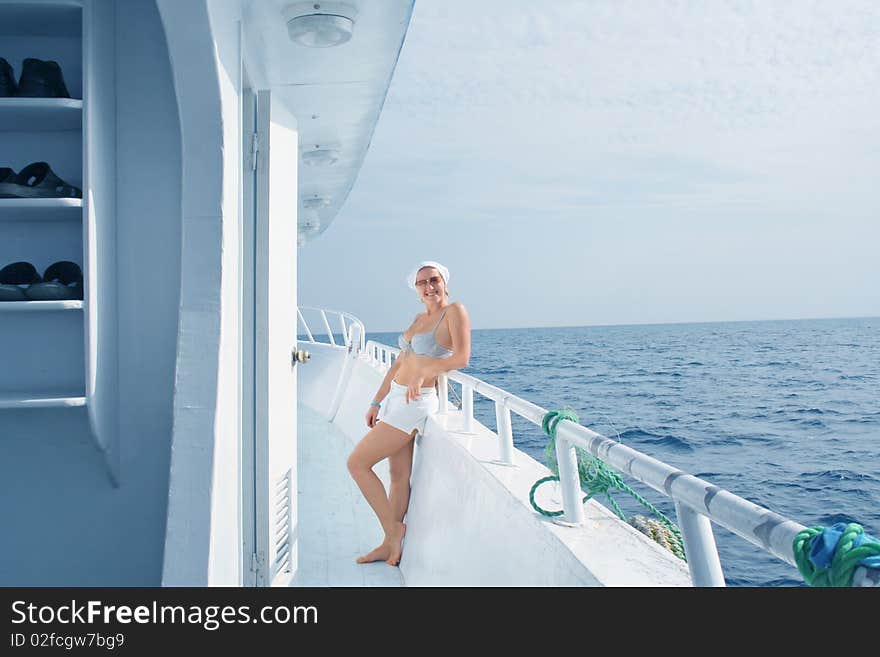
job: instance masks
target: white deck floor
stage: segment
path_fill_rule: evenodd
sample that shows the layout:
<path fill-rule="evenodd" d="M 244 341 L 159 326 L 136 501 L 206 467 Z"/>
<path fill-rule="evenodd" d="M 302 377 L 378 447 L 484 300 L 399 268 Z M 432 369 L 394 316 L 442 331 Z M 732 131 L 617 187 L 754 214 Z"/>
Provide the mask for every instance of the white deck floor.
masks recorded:
<path fill-rule="evenodd" d="M 353 447 L 352 441 L 303 403 L 298 408 L 298 571 L 292 585 L 323 587 L 404 586 L 400 570 L 384 563 L 356 564 L 354 558 L 380 544 L 383 535 L 376 517 L 348 473 L 346 461 Z M 377 465 L 377 472 L 387 471 L 387 461 Z"/>

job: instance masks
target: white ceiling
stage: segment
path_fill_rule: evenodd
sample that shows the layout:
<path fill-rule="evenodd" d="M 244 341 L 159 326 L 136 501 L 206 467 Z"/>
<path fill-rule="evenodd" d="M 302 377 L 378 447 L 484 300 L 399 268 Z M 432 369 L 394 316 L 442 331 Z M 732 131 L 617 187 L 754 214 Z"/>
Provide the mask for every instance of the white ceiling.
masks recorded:
<path fill-rule="evenodd" d="M 292 3 L 286 0 L 251 0 L 244 5 L 245 38 L 261 40 L 264 57 L 262 75 L 268 88 L 288 106 L 297 118 L 301 151 L 319 146 L 339 149 L 339 160 L 328 166 L 299 166 L 299 221 L 301 243 L 323 232 L 341 208 L 357 176 L 378 119 L 412 12 L 414 0 L 354 0 L 346 3 L 357 10 L 352 37 L 347 43 L 331 48 L 310 48 L 297 45 L 289 39 L 282 10 Z M 303 208 L 303 201 L 316 196 L 325 198 L 329 204 L 315 209 Z"/>

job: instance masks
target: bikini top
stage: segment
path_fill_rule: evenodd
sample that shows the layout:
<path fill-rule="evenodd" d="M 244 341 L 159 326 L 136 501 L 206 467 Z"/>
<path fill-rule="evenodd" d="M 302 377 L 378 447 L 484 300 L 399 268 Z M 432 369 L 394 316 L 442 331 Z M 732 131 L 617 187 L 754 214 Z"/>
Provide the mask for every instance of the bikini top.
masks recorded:
<path fill-rule="evenodd" d="M 411 341 L 407 341 L 402 333 L 398 339 L 399 348 L 404 351 L 408 350 L 418 355 L 422 355 L 437 358 L 445 358 L 452 355 L 453 351 L 437 343 L 435 336 L 436 331 L 448 311 L 444 310 L 434 327 L 431 331 L 424 333 L 414 334 Z"/>

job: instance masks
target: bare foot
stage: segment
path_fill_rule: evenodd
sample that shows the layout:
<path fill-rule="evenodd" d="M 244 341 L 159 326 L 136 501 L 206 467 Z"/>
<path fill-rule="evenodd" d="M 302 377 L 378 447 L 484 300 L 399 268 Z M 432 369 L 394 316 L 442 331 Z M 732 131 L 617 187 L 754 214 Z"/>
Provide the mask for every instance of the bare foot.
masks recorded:
<path fill-rule="evenodd" d="M 386 563 L 392 566 L 396 566 L 399 564 L 402 554 L 402 542 L 406 531 L 406 527 L 405 523 L 399 522 L 397 528 L 386 540 L 390 547 L 390 553 L 386 561 Z"/>
<path fill-rule="evenodd" d="M 386 560 L 390 557 L 391 551 L 391 546 L 386 542 L 383 543 L 366 554 L 361 556 L 356 559 L 356 562 L 360 564 Z"/>

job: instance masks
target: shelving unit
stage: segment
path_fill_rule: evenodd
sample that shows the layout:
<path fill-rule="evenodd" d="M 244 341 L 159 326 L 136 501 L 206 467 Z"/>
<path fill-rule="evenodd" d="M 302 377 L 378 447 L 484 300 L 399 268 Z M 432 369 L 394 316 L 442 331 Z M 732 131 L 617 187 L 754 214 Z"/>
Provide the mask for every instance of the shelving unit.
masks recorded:
<path fill-rule="evenodd" d="M 82 100 L 55 98 L 34 98 L 0 97 L 0 132 L 29 132 L 38 129 L 42 131 L 57 131 L 80 130 L 82 123 Z"/>
<path fill-rule="evenodd" d="M 82 199 L 65 198 L 57 199 L 0 199 L 0 222 L 15 222 L 20 221 L 24 222 L 45 221 L 69 221 L 82 222 Z"/>
<path fill-rule="evenodd" d="M 0 395 L 0 409 L 24 409 L 47 408 L 76 407 L 82 407 L 86 405 L 86 396 L 77 396 L 68 392 L 60 391 L 55 392 L 43 390 L 36 393 L 29 394 L 23 393 L 15 395 Z"/>
<path fill-rule="evenodd" d="M 28 300 L 30 301 L 22 301 L 0 302 L 0 313 L 23 312 L 38 312 L 83 310 L 83 301 L 79 300 L 68 300 L 46 301 Z"/>
<path fill-rule="evenodd" d="M 85 190 L 84 87 L 85 61 L 83 46 L 84 7 L 78 0 L 0 0 L 0 55 L 11 64 L 17 81 L 21 74 L 23 60 L 28 57 L 58 61 L 71 99 L 0 97 L 0 166 L 20 171 L 31 162 L 45 161 L 63 181 Z M 88 348 L 87 323 L 88 301 L 0 301 L 0 341 L 8 347 L 0 373 L 0 409 L 32 409 L 87 406 L 86 375 Z M 86 273 L 87 251 L 86 209 L 82 199 L 70 198 L 12 199 L 0 198 L 0 268 L 17 261 L 31 262 L 40 273 L 59 259 L 75 261 Z"/>

